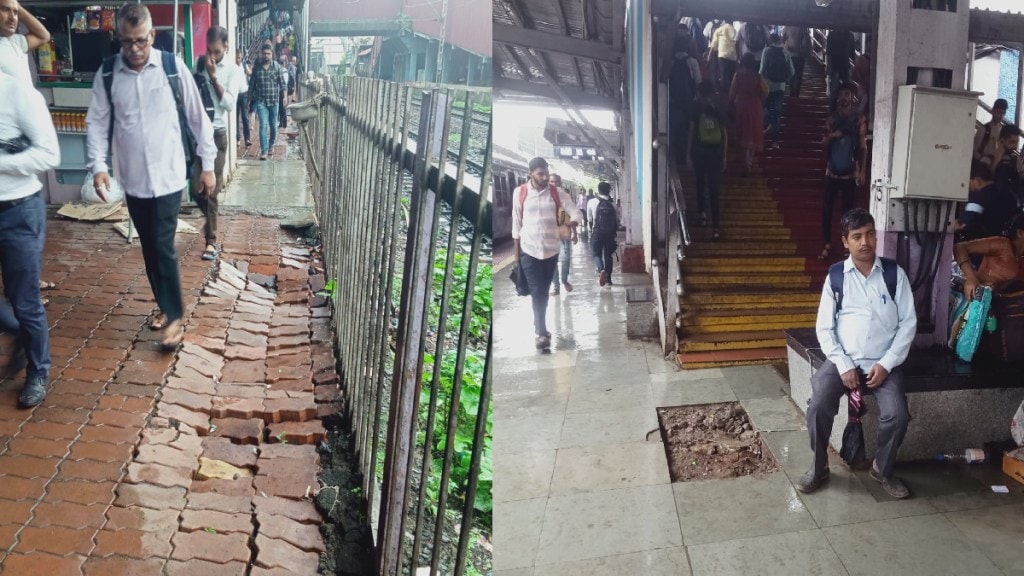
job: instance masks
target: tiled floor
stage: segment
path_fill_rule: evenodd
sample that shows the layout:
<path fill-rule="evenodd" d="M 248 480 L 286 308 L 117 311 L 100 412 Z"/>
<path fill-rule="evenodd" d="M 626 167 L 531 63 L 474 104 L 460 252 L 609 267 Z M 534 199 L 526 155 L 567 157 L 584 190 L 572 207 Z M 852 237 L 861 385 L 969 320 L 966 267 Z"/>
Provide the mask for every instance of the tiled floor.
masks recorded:
<path fill-rule="evenodd" d="M 550 356 L 534 350 L 529 299 L 516 297 L 510 282 L 500 281 L 495 285 L 496 369 L 494 376 L 495 576 L 587 576 L 774 575 L 919 574 L 1024 575 L 1024 495 L 1019 484 L 1010 495 L 991 494 L 985 484 L 1013 482 L 990 471 L 901 467 L 909 485 L 918 488 L 918 497 L 896 502 L 879 493 L 872 480 L 834 463 L 831 483 L 815 495 L 797 494 L 791 482 L 805 471 L 811 458 L 802 416 L 783 391 L 784 382 L 771 367 L 743 367 L 681 372 L 662 358 L 655 345 L 625 339 L 625 287 L 597 287 L 590 259 L 580 244 L 575 251 L 571 280 L 576 290 L 552 298 L 548 319 L 555 343 Z M 659 406 L 731 401 L 740 400 L 783 468 L 767 477 L 671 484 L 654 409 Z M 644 276 L 623 277 L 624 285 L 643 283 Z"/>
<path fill-rule="evenodd" d="M 315 573 L 323 545 L 318 528 L 320 515 L 306 494 L 317 487 L 318 456 L 314 446 L 325 432 L 317 416 L 338 410 L 337 379 L 327 323 L 330 309 L 312 306 L 309 254 L 283 234 L 273 219 L 234 214 L 219 220 L 224 248 L 219 269 L 199 258 L 204 242 L 196 235 L 180 234 L 177 238 L 186 308 L 186 344 L 175 353 L 161 352 L 154 343 L 160 334 L 145 327 L 154 304 L 137 243 L 130 248 L 109 224 L 50 221 L 43 277 L 59 286 L 48 294 L 53 363 L 50 392 L 43 404 L 30 411 L 14 407 L 22 377 L 0 380 L 0 571 L 6 576 L 39 574 L 127 576 L 197 574 Z M 277 277 L 277 293 L 257 287 L 258 276 L 232 275 L 229 261 L 253 273 Z M 0 368 L 8 363 L 11 337 L 0 337 Z M 244 176 L 232 185 L 246 186 Z"/>

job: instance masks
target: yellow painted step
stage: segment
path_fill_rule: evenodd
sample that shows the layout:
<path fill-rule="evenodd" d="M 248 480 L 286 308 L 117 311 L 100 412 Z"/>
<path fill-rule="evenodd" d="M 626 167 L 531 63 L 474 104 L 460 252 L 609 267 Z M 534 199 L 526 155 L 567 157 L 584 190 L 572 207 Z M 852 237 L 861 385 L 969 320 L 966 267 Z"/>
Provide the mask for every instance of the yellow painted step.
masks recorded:
<path fill-rule="evenodd" d="M 706 272 L 746 272 L 750 273 L 769 272 L 804 272 L 807 259 L 799 257 L 724 257 L 712 258 L 695 256 L 685 260 L 683 268 L 683 274 Z"/>
<path fill-rule="evenodd" d="M 816 308 L 806 307 L 802 308 L 779 308 L 764 310 L 745 311 L 729 310 L 694 310 L 683 314 L 682 325 L 687 332 L 716 331 L 724 331 L 728 329 L 735 331 L 755 331 L 759 329 L 775 329 L 777 324 L 783 329 L 813 325 L 816 319 Z M 753 328 L 738 328 L 737 325 L 753 326 Z M 723 328 L 723 330 L 712 330 L 712 328 Z"/>
<path fill-rule="evenodd" d="M 763 348 L 777 348 L 786 346 L 785 334 L 780 330 L 741 333 L 735 332 L 702 335 L 686 337 L 680 340 L 679 349 L 681 353 L 692 352 L 701 352 L 725 350 L 747 350 Z"/>

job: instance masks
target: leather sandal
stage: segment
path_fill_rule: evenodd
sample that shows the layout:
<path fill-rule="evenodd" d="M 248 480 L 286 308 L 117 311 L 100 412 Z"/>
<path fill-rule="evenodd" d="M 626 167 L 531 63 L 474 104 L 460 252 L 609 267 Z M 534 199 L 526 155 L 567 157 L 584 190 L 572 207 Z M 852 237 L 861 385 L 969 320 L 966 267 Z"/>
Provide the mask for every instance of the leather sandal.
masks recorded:
<path fill-rule="evenodd" d="M 175 321 L 171 322 L 164 328 L 164 337 L 160 344 L 161 347 L 166 351 L 174 351 L 182 343 L 184 335 L 184 328 L 179 319 Z"/>
<path fill-rule="evenodd" d="M 167 319 L 165 315 L 160 312 L 156 312 L 150 317 L 149 326 L 151 330 L 163 330 L 167 323 Z"/>

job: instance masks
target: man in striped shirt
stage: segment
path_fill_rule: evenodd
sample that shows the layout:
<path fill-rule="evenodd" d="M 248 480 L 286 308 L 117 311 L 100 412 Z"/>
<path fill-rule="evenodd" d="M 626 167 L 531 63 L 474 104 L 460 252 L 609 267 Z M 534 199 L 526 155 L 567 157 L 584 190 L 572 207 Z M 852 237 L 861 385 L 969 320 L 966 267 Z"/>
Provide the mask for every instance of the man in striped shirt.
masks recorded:
<path fill-rule="evenodd" d="M 546 329 L 546 313 L 549 296 L 547 287 L 552 283 L 562 245 L 558 233 L 558 215 L 560 209 L 568 215 L 568 225 L 574 230 L 583 222 L 583 216 L 568 193 L 550 184 L 548 166 L 544 159 L 538 157 L 529 162 L 530 173 L 528 182 L 517 189 L 514 196 L 512 236 L 514 241 L 516 265 L 521 266 L 529 286 L 533 307 L 537 349 L 544 351 L 550 350 L 551 335 Z"/>

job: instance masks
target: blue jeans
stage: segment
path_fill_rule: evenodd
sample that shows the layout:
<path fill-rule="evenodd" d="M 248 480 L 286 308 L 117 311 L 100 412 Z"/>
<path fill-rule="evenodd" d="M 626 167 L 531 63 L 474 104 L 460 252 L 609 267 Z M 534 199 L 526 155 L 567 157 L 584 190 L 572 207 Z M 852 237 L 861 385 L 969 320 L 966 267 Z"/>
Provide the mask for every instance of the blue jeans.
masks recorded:
<path fill-rule="evenodd" d="M 549 297 L 547 287 L 552 281 L 557 265 L 557 256 L 542 260 L 523 253 L 520 257 L 520 264 L 530 287 L 536 336 L 548 334 L 546 326 L 546 314 Z"/>
<path fill-rule="evenodd" d="M 595 234 L 592 240 L 592 253 L 596 270 L 599 274 L 602 271 L 606 272 L 606 276 L 610 282 L 613 268 L 613 256 L 617 248 L 617 243 L 614 235 L 606 234 Z"/>
<path fill-rule="evenodd" d="M 277 103 L 269 105 L 262 102 L 256 102 L 256 109 L 259 121 L 259 131 L 261 151 L 262 154 L 267 154 L 276 142 L 277 132 L 278 107 Z M 268 127 L 269 129 L 269 145 L 268 142 Z"/>
<path fill-rule="evenodd" d="M 4 314 L 4 328 L 17 330 L 17 335 L 26 352 L 28 378 L 39 377 L 47 378 L 51 363 L 48 333 L 48 321 L 45 309 L 41 301 L 40 278 L 46 227 L 46 206 L 38 193 L 16 206 L 0 212 L 0 271 L 3 279 L 5 296 L 10 303 L 10 310 L 14 315 Z"/>
<path fill-rule="evenodd" d="M 572 244 L 571 240 L 562 240 L 559 257 L 559 262 L 561 270 L 560 279 L 562 284 L 568 283 L 569 274 L 571 265 L 572 251 Z M 557 273 L 552 276 L 552 286 L 557 289 L 559 286 L 559 276 Z"/>
<path fill-rule="evenodd" d="M 241 140 L 243 133 L 246 141 L 248 143 L 251 139 L 248 94 L 238 95 L 236 108 L 238 118 L 236 126 L 236 140 Z"/>

